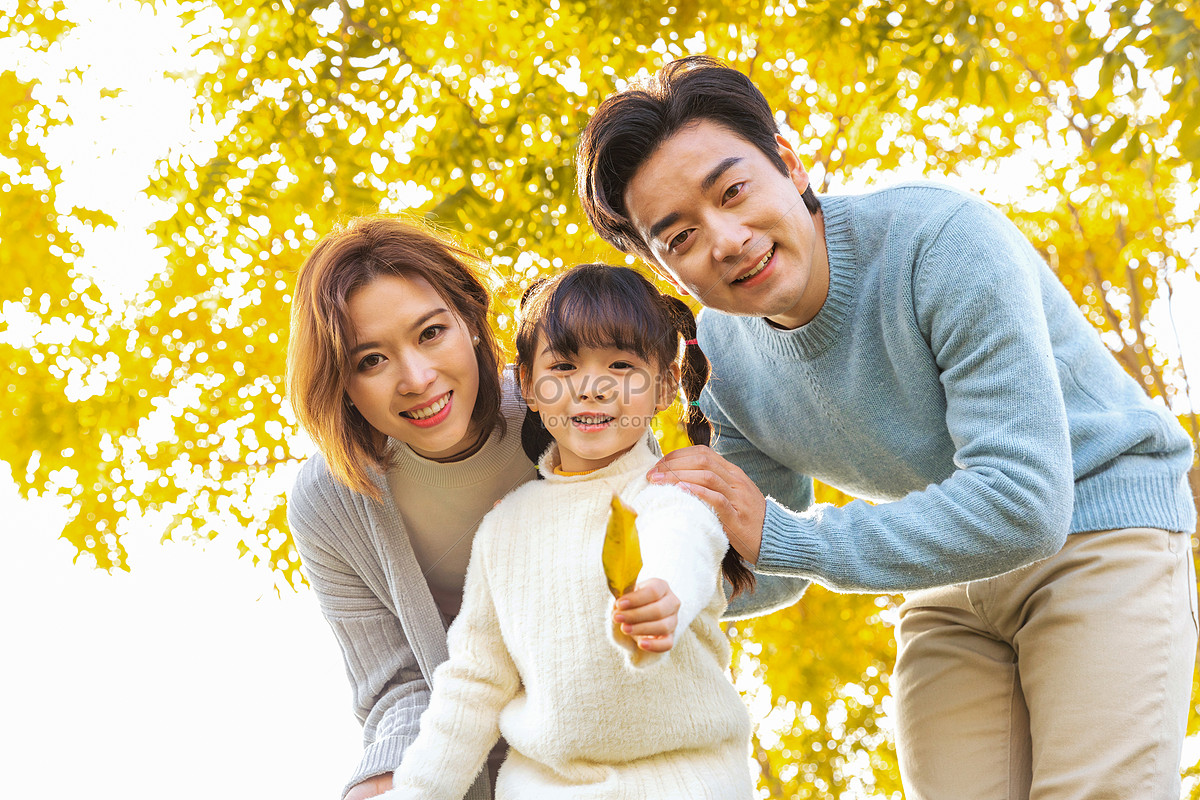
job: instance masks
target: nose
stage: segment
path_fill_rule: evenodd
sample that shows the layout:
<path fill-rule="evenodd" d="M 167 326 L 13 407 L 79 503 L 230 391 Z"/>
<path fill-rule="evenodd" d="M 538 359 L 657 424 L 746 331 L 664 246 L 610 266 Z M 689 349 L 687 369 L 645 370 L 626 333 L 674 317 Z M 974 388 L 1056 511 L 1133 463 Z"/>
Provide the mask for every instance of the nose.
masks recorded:
<path fill-rule="evenodd" d="M 710 223 L 713 237 L 712 251 L 714 260 L 719 262 L 742 256 L 753 237 L 751 229 L 733 215 L 727 213 L 720 215 Z"/>
<path fill-rule="evenodd" d="M 576 400 L 589 400 L 604 401 L 611 398 L 616 386 L 611 377 L 597 374 L 584 373 L 577 376 L 577 381 L 575 389 Z"/>
<path fill-rule="evenodd" d="M 396 385 L 396 393 L 404 395 L 421 394 L 434 382 L 437 373 L 434 364 L 420 354 L 410 354 L 398 360 L 397 364 Z"/>

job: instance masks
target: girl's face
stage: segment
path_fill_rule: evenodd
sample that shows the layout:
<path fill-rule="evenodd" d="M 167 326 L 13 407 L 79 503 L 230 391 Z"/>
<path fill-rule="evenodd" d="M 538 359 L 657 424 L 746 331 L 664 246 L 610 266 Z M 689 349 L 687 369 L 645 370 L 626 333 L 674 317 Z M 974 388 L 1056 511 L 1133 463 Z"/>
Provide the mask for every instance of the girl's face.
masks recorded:
<path fill-rule="evenodd" d="M 353 328 L 350 345 L 351 375 L 346 394 L 369 424 L 381 432 L 410 446 L 418 454 L 429 459 L 448 459 L 471 448 L 477 437 L 471 422 L 479 387 L 478 366 L 470 329 L 428 282 L 419 277 L 382 276 L 351 294 L 346 303 Z"/>
<path fill-rule="evenodd" d="M 585 472 L 606 466 L 633 447 L 645 434 L 655 413 L 667 407 L 673 399 L 679 376 L 677 364 L 662 371 L 633 352 L 614 348 L 585 348 L 574 354 L 558 354 L 550 350 L 544 336 L 539 336 L 535 357 L 523 386 L 525 398 L 531 409 L 538 413 L 547 429 L 559 445 L 561 470 L 568 472 Z"/>

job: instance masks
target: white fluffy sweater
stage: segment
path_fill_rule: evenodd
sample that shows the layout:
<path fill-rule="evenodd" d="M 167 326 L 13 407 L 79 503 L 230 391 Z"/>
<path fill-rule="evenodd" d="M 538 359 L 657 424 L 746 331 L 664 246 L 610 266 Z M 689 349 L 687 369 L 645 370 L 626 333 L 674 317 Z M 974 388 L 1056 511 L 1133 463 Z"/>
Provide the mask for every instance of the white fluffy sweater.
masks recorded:
<path fill-rule="evenodd" d="M 499 734 L 511 747 L 497 780 L 496 799 L 630 798 L 750 800 L 753 790 L 748 760 L 750 724 L 747 710 L 727 677 L 730 649 L 717 621 L 725 605 L 718 567 L 728 544 L 716 518 L 706 505 L 675 487 L 649 485 L 643 476 L 657 458 L 643 442 L 604 469 L 580 476 L 555 475 L 556 449 L 552 447 L 540 465 L 545 480 L 528 483 L 508 495 L 482 522 L 473 546 L 461 612 L 449 632 L 449 659 L 436 670 L 431 704 L 421 717 L 419 736 L 405 754 L 387 800 L 457 800 L 463 796 Z M 664 656 L 641 652 L 611 624 L 613 606 L 600 559 L 613 492 L 635 508 L 644 564 L 640 579 L 663 577 L 681 601 L 675 646 Z"/>

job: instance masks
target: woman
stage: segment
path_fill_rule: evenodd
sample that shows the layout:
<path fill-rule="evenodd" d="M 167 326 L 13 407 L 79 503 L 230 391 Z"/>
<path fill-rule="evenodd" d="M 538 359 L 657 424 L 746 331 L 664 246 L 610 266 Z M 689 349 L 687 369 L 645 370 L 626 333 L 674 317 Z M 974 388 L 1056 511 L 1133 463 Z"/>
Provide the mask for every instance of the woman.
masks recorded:
<path fill-rule="evenodd" d="M 505 493 L 536 476 L 535 468 L 521 449 L 520 431 L 525 409 L 511 373 L 501 369 L 500 349 L 488 323 L 489 296 L 465 252 L 422 229 L 395 219 L 361 218 L 323 238 L 300 269 L 294 296 L 288 358 L 288 393 L 299 421 L 321 450 L 301 470 L 289 498 L 289 521 L 307 576 L 343 652 L 365 741 L 364 757 L 348 785 L 347 800 L 360 800 L 385 791 L 428 703 L 432 671 L 447 657 L 446 627 L 458 612 L 472 539 L 481 518 Z M 622 612 L 639 647 L 652 653 L 671 649 L 679 603 L 665 583 L 655 579 L 622 598 Z M 755 593 L 736 597 L 726 616 L 758 614 L 794 602 L 807 584 L 760 575 Z M 491 797 L 490 780 L 481 773 L 466 797 L 480 800 Z M 502 756 L 503 742 L 489 761 L 493 774 Z"/>

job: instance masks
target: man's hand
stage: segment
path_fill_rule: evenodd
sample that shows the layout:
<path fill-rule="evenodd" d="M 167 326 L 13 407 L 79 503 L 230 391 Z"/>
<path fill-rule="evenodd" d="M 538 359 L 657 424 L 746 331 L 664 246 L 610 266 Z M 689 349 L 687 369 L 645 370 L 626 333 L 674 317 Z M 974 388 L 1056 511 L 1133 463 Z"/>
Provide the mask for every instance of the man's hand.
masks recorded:
<path fill-rule="evenodd" d="M 381 794 L 391 789 L 393 784 L 393 773 L 385 773 L 367 779 L 352 787 L 345 796 L 344 800 L 365 800 Z"/>
<path fill-rule="evenodd" d="M 763 494 L 741 469 L 706 446 L 692 446 L 676 450 L 663 457 L 647 475 L 649 482 L 675 484 L 710 505 L 716 513 L 733 547 L 743 559 L 754 565 L 758 560 L 767 503 Z"/>
<path fill-rule="evenodd" d="M 613 619 L 622 632 L 634 639 L 639 649 L 650 652 L 665 652 L 671 649 L 678 620 L 679 600 L 664 580 L 657 578 L 652 578 L 639 583 L 637 587 L 617 600 Z"/>

